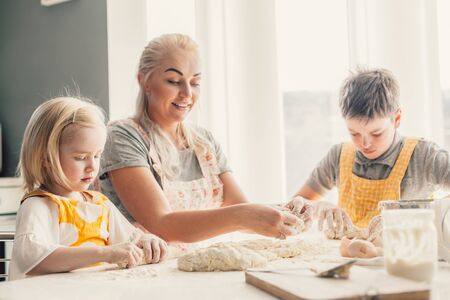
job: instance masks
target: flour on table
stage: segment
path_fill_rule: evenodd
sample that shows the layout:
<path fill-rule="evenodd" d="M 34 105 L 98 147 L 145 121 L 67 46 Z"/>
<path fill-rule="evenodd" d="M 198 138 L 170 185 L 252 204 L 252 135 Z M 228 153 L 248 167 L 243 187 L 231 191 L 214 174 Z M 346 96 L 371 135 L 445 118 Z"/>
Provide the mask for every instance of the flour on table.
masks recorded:
<path fill-rule="evenodd" d="M 300 256 L 310 257 L 321 254 L 325 254 L 329 248 L 318 242 L 309 243 L 302 240 L 284 241 L 265 239 L 237 242 L 225 242 L 214 244 L 209 247 L 196 250 L 183 256 L 178 259 L 178 269 L 184 271 L 223 271 L 244 270 L 248 268 L 261 267 L 266 266 L 269 261 Z"/>
<path fill-rule="evenodd" d="M 275 244 L 277 244 L 277 242 L 273 240 L 267 239 L 259 239 L 255 240 L 248 240 L 237 243 L 235 244 L 238 244 L 244 247 L 254 250 L 265 250 L 274 247 Z"/>
<path fill-rule="evenodd" d="M 136 279 L 142 279 L 156 277 L 157 275 L 156 271 L 148 267 L 136 267 L 134 268 L 122 270 L 113 270 L 107 271 L 100 273 L 98 273 L 101 278 L 101 279 L 112 280 Z"/>
<path fill-rule="evenodd" d="M 71 278 L 76 280 L 78 278 L 84 278 L 88 275 L 90 280 L 103 281 L 116 280 L 139 279 L 146 279 L 156 277 L 158 274 L 154 267 L 149 265 L 136 267 L 128 269 L 122 269 L 118 267 L 113 264 L 107 264 L 106 268 L 96 272 L 90 272 L 88 268 L 82 268 L 71 272 Z M 97 268 L 96 266 L 92 268 Z"/>

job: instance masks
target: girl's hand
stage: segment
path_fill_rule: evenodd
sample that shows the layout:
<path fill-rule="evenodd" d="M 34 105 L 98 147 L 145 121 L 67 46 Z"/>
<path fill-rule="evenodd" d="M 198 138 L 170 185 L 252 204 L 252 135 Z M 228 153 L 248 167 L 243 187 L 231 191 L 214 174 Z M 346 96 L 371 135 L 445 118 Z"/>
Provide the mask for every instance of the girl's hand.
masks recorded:
<path fill-rule="evenodd" d="M 157 236 L 152 234 L 143 234 L 137 244 L 138 247 L 142 248 L 145 256 L 145 263 L 149 264 L 152 263 L 157 263 L 163 260 L 167 256 L 168 252 L 168 247 L 166 242 Z"/>
<path fill-rule="evenodd" d="M 126 242 L 118 244 L 102 247 L 104 255 L 104 261 L 115 264 L 114 263 L 119 265 L 119 267 L 125 268 L 130 268 L 139 265 L 142 260 L 144 256 L 144 252 L 138 246 L 131 242 Z"/>

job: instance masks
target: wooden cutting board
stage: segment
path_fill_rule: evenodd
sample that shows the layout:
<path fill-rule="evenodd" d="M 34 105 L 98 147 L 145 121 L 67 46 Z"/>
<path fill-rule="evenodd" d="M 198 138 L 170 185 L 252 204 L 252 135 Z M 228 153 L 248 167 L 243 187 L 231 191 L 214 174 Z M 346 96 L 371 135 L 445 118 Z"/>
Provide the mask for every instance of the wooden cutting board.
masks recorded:
<path fill-rule="evenodd" d="M 313 299 L 317 300 L 324 299 L 387 299 L 391 300 L 403 299 L 407 300 L 430 299 L 430 285 L 423 282 L 418 282 L 390 275 L 383 270 L 375 270 L 357 266 L 353 266 L 350 275 L 349 279 L 321 278 L 317 277 L 307 267 L 275 273 L 267 273 L 248 270 L 245 274 L 246 282 L 271 294 L 281 299 L 291 300 L 292 299 Z M 322 265 L 320 268 L 327 267 Z"/>

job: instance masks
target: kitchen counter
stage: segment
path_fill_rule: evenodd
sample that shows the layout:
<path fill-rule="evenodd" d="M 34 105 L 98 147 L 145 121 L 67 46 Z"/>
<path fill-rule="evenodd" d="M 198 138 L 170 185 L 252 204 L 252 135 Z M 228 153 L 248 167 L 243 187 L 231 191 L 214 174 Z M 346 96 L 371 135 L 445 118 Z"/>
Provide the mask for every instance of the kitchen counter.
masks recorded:
<path fill-rule="evenodd" d="M 0 231 L 10 231 L 14 232 L 15 231 L 16 219 L 16 214 L 9 214 L 1 215 L 0 213 Z"/>
<path fill-rule="evenodd" d="M 113 265 L 107 265 L 77 270 L 69 273 L 54 274 L 0 283 L 0 299 L 85 299 L 168 299 L 274 299 L 272 296 L 250 285 L 245 283 L 244 272 L 181 272 L 176 267 L 176 258 L 154 265 L 147 265 L 129 269 L 119 270 Z M 305 241 L 320 241 L 329 247 L 328 253 L 311 257 L 301 257 L 270 262 L 270 267 L 303 267 L 307 264 L 315 261 L 324 262 L 335 262 L 342 261 L 338 254 L 339 241 L 330 241 L 316 235 L 304 235 Z M 433 284 L 432 299 L 448 299 L 450 292 L 450 265 L 442 263 Z"/>

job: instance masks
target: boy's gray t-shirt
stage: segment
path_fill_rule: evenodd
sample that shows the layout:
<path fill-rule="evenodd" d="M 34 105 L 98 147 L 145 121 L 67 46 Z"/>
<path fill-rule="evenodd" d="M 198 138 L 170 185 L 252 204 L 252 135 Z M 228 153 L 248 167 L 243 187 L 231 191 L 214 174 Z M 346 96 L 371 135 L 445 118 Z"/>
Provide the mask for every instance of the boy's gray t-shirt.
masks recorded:
<path fill-rule="evenodd" d="M 450 190 L 450 166 L 449 153 L 432 142 L 420 139 L 416 146 L 401 184 L 401 199 L 419 199 L 432 197 L 434 192 L 441 189 L 446 190 Z M 384 179 L 388 177 L 404 144 L 405 138 L 396 133 L 393 143 L 390 147 L 383 155 L 376 159 L 372 160 L 366 158 L 358 150 L 355 157 L 355 162 L 353 166 L 353 173 L 358 176 L 367 179 L 377 180 Z M 339 185 L 340 158 L 342 146 L 342 143 L 333 146 L 325 157 L 321 160 L 308 179 L 306 184 L 318 193 L 322 195 L 327 191 Z"/>
<path fill-rule="evenodd" d="M 107 172 L 127 167 L 145 167 L 150 169 L 160 186 L 162 182 L 152 166 L 153 164 L 148 155 L 150 146 L 134 127 L 126 122 L 117 122 L 108 127 L 108 135 L 104 151 L 101 160 L 99 173 L 101 190 L 119 209 L 132 223 L 134 219 L 122 204 L 110 180 L 107 175 Z M 204 177 L 200 165 L 193 149 L 180 150 L 181 175 L 174 180 L 189 181 Z M 196 132 L 203 135 L 210 143 L 215 154 L 221 174 L 230 171 L 226 158 L 219 144 L 213 137 L 211 133 L 205 129 L 200 127 L 196 127 Z"/>

